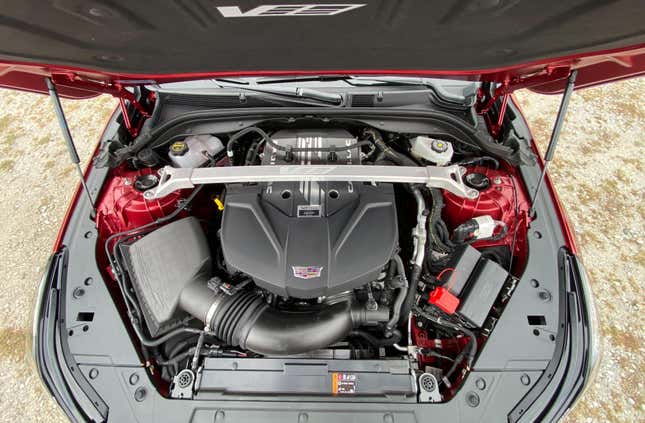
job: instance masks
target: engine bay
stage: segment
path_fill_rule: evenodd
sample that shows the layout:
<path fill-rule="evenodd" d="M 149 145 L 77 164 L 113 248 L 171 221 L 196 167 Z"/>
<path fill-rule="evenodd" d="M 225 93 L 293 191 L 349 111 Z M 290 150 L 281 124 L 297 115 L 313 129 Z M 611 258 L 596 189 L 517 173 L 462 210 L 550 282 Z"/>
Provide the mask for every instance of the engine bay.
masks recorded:
<path fill-rule="evenodd" d="M 97 205 L 98 256 L 115 299 L 120 305 L 160 391 L 173 398 L 190 398 L 210 392 L 250 395 L 297 394 L 375 398 L 401 397 L 420 402 L 445 402 L 456 394 L 511 296 L 527 257 L 528 196 L 514 165 L 475 150 L 469 143 L 430 134 L 383 131 L 354 120 L 342 125 L 309 121 L 293 123 L 260 122 L 234 132 L 193 134 L 173 137 L 112 168 Z M 429 184 L 322 179 L 317 177 L 261 182 L 204 183 L 153 198 L 148 194 L 165 183 L 163 169 L 280 168 L 303 172 L 309 167 L 376 169 L 417 168 L 458 168 L 458 181 L 476 194 L 467 196 Z M 284 366 L 322 366 L 319 370 L 293 377 L 273 371 Z M 225 371 L 232 366 L 239 370 L 234 377 Z M 267 377 L 266 383 L 258 382 L 259 374 Z"/>

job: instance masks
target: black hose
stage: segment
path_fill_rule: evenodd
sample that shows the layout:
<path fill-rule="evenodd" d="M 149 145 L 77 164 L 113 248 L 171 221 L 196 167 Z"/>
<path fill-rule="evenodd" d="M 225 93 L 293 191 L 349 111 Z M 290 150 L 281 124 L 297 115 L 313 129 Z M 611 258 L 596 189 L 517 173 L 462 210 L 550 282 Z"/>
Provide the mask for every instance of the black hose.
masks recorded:
<path fill-rule="evenodd" d="M 407 297 L 407 293 L 409 290 L 409 285 L 405 275 L 405 269 L 402 260 L 398 254 L 391 260 L 394 265 L 389 267 L 391 268 L 395 266 L 400 280 L 398 287 L 399 291 L 392 306 L 392 316 L 386 325 L 385 330 L 385 336 L 389 338 L 392 334 L 394 328 L 399 324 L 401 313 Z M 394 275 L 387 280 L 391 282 L 393 281 Z"/>
<path fill-rule="evenodd" d="M 405 166 L 419 166 L 416 162 L 410 158 L 394 150 L 385 143 L 379 131 L 373 128 L 367 128 L 363 131 L 363 135 L 372 141 L 378 150 L 380 150 L 383 156 L 398 165 Z"/>
<path fill-rule="evenodd" d="M 397 329 L 392 331 L 392 335 L 388 338 L 384 338 L 380 339 L 371 334 L 366 331 L 362 330 L 354 330 L 349 333 L 349 337 L 354 337 L 361 338 L 365 340 L 372 346 L 376 348 L 392 345 L 397 343 L 401 340 L 402 336 L 401 332 Z"/>
<path fill-rule="evenodd" d="M 408 318 L 408 316 L 414 305 L 415 299 L 417 292 L 417 288 L 422 269 L 419 265 L 413 265 L 409 281 L 409 287 L 406 296 L 405 300 L 401 309 L 401 312 L 399 320 L 399 324 L 403 324 Z"/>
<path fill-rule="evenodd" d="M 465 159 L 454 164 L 464 166 L 479 165 L 483 165 L 484 162 L 489 162 L 493 164 L 494 169 L 498 169 L 500 165 L 498 160 L 490 156 L 482 156 L 474 158 Z"/>
<path fill-rule="evenodd" d="M 197 280 L 185 287 L 180 295 L 179 304 L 182 309 L 203 321 L 208 328 L 213 328 L 215 336 L 228 345 L 238 345 L 244 349 L 267 355 L 291 355 L 324 348 L 343 339 L 355 328 L 385 322 L 389 320 L 389 309 L 383 308 L 373 311 L 367 310 L 363 306 L 347 301 L 324 305 L 319 308 L 303 311 L 290 311 L 280 310 L 267 304 L 263 297 L 251 291 L 242 291 L 230 296 L 220 292 L 216 293 L 208 287 L 206 281 Z"/>
<path fill-rule="evenodd" d="M 176 355 L 172 357 L 167 360 L 157 361 L 156 364 L 160 366 L 172 366 L 177 364 L 186 359 L 193 357 L 197 348 L 193 346 L 187 350 Z M 200 356 L 220 358 L 221 357 L 229 357 L 231 358 L 240 357 L 241 354 L 236 352 L 231 352 L 223 350 L 219 347 L 212 347 L 208 348 L 203 348 L 199 353 Z"/>
<path fill-rule="evenodd" d="M 449 253 L 454 250 L 454 246 L 447 242 L 444 242 L 437 230 L 436 225 L 442 223 L 441 213 L 443 208 L 443 198 L 439 189 L 435 188 L 431 188 L 429 189 L 432 201 L 432 205 L 428 221 L 428 231 L 431 242 L 432 249 L 433 249 L 442 253 Z"/>
<path fill-rule="evenodd" d="M 178 335 L 188 333 L 195 334 L 199 334 L 203 332 L 201 329 L 191 328 L 190 327 L 184 328 L 179 328 L 171 331 L 160 337 L 156 338 L 149 338 L 141 332 L 141 328 L 138 322 L 132 321 L 132 325 L 139 340 L 144 346 L 149 347 L 153 347 L 158 346 Z"/>

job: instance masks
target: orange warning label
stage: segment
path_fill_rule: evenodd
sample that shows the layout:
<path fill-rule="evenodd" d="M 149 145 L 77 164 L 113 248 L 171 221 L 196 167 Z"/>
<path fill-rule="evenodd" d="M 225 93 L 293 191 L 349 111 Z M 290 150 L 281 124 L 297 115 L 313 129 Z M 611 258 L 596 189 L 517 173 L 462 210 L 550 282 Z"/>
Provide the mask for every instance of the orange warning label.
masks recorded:
<path fill-rule="evenodd" d="M 353 394 L 356 392 L 356 388 L 357 376 L 354 374 L 345 373 L 341 373 L 333 372 L 332 375 L 332 391 L 333 395 L 344 394 Z"/>

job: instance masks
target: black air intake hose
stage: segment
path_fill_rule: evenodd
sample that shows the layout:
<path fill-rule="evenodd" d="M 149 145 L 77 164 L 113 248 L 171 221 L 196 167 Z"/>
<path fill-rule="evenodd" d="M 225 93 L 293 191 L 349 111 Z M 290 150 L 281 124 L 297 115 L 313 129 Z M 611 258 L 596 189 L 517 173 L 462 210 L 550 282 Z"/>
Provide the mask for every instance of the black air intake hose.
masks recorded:
<path fill-rule="evenodd" d="M 203 321 L 224 343 L 266 355 L 286 355 L 297 354 L 327 347 L 345 338 L 355 328 L 364 325 L 387 321 L 389 317 L 389 309 L 381 307 L 378 311 L 368 311 L 362 307 L 352 305 L 350 301 L 346 301 L 323 306 L 312 311 L 294 312 L 279 310 L 266 303 L 261 296 L 249 291 L 242 291 L 231 295 L 216 293 L 209 289 L 204 281 L 196 281 L 184 289 L 180 298 L 180 306 L 186 311 Z"/>

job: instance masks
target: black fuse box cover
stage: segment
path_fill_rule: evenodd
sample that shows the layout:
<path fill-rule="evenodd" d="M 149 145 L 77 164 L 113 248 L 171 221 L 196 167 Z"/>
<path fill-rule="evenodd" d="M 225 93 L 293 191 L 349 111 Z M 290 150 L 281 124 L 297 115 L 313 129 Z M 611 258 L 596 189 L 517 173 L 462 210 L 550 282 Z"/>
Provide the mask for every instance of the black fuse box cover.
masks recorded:
<path fill-rule="evenodd" d="M 445 285 L 451 294 L 460 297 L 465 288 L 470 280 L 470 277 L 478 263 L 481 257 L 481 253 L 476 249 L 469 245 L 465 244 L 465 245 L 458 247 L 453 254 L 451 259 L 447 267 L 454 269 L 449 276 Z"/>
<path fill-rule="evenodd" d="M 457 312 L 460 316 L 473 325 L 479 327 L 483 325 L 508 276 L 508 272 L 498 264 L 490 260 L 482 258 L 477 264 L 473 272 L 470 276 L 468 285 L 464 295 L 460 298 L 461 302 Z"/>

